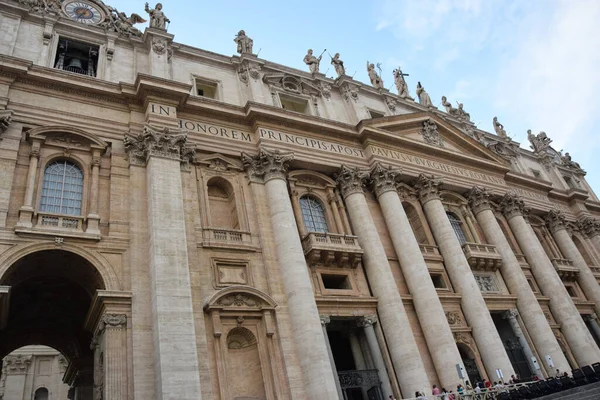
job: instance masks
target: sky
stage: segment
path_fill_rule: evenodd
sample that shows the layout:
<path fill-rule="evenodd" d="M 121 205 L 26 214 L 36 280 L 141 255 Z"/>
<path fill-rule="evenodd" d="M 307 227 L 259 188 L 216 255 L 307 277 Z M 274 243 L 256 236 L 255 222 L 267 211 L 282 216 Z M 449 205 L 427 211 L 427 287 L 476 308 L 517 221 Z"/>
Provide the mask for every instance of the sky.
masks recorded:
<path fill-rule="evenodd" d="M 327 54 L 340 53 L 348 74 L 363 82 L 369 82 L 365 65 L 367 60 L 381 64 L 386 88 L 393 85 L 392 71 L 399 66 L 409 75 L 406 79 L 413 97 L 417 81 L 421 82 L 437 106 L 444 94 L 452 103 L 461 102 L 475 123 L 484 130 L 493 132 L 492 119 L 496 115 L 512 138 L 528 149 L 527 128 L 536 133 L 543 131 L 551 138 L 555 149 L 563 149 L 588 172 L 586 179 L 600 195 L 600 139 L 596 131 L 598 125 L 596 118 L 600 110 L 600 35 L 597 28 L 600 20 L 600 0 L 345 0 L 312 0 L 294 1 L 256 0 L 251 2 L 219 1 L 165 0 L 163 10 L 171 22 L 168 31 L 176 36 L 174 41 L 226 55 L 235 55 L 234 35 L 242 28 L 254 41 L 254 52 L 264 59 L 307 71 L 302 59 L 310 47 L 317 55 L 327 48 L 320 69 L 328 76 L 335 76 Z M 143 2 L 130 0 L 106 0 L 105 2 L 128 14 L 135 12 L 144 16 Z"/>

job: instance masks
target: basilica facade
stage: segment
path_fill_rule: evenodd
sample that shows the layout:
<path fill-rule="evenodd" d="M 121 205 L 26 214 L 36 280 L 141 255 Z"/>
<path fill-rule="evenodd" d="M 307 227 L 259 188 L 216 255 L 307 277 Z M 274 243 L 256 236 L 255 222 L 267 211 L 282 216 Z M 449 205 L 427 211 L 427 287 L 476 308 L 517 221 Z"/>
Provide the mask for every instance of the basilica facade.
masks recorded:
<path fill-rule="evenodd" d="M 413 100 L 401 70 L 393 71 L 397 94 L 386 89 L 374 63 L 367 63 L 369 84 L 347 77 L 341 54 L 331 58 L 338 78 L 329 78 L 319 72 L 322 58 L 308 51 L 305 71 L 291 68 L 256 57 L 250 37 L 241 30 L 231 47 L 240 53 L 229 57 L 178 43 L 169 31 L 168 10 L 177 3 L 147 7 L 129 16 L 98 0 L 0 0 L 0 358 L 4 358 L 0 383 L 0 398 L 10 400 L 7 382 L 26 382 L 23 346 L 49 346 L 61 354 L 54 356 L 67 391 L 34 379 L 28 389 L 49 399 L 106 400 L 302 400 L 410 398 L 434 384 L 452 389 L 465 381 L 543 378 L 600 361 L 600 201 L 585 180 L 585 171 L 567 154 L 555 150 L 548 134 L 529 132 L 530 150 L 510 139 L 499 120 L 490 121 L 488 132 L 474 125 L 465 109 L 443 98 L 443 110 L 437 109 L 420 83 Z"/>

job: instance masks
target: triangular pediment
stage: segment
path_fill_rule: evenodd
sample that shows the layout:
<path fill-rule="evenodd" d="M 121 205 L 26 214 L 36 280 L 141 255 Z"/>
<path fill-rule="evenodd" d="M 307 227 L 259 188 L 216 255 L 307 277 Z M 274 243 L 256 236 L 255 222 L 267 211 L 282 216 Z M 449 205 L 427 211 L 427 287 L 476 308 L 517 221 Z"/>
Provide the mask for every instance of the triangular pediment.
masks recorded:
<path fill-rule="evenodd" d="M 282 89 L 285 91 L 292 93 L 310 95 L 321 96 L 323 91 L 314 83 L 304 78 L 286 73 L 268 73 L 263 76 L 263 81 L 268 84 Z"/>
<path fill-rule="evenodd" d="M 495 149 L 489 148 L 482 142 L 476 139 L 476 135 L 471 130 L 472 136 L 466 133 L 463 126 L 459 127 L 439 117 L 437 113 L 425 112 L 419 112 L 376 119 L 361 122 L 362 128 L 374 132 L 375 131 L 412 142 L 414 148 L 422 146 L 422 151 L 426 153 L 437 153 L 441 155 L 451 153 L 498 164 L 505 165 L 510 161 L 495 152 Z"/>
<path fill-rule="evenodd" d="M 197 163 L 204 166 L 209 169 L 219 171 L 225 171 L 230 170 L 239 171 L 243 170 L 241 162 L 219 154 L 212 154 L 197 158 Z"/>

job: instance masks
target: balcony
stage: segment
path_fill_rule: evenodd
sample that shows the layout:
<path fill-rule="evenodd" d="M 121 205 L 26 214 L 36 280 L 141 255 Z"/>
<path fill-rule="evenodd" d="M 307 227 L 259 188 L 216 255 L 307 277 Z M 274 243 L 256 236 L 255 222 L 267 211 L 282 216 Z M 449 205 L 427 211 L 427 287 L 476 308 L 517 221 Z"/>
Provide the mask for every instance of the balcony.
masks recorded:
<path fill-rule="evenodd" d="M 443 259 L 441 255 L 437 246 L 425 244 L 419 244 L 420 249 L 423 256 L 426 261 L 442 261 Z"/>
<path fill-rule="evenodd" d="M 462 247 L 469 264 L 473 270 L 496 271 L 502 264 L 502 259 L 494 246 L 488 244 L 464 243 Z"/>
<path fill-rule="evenodd" d="M 91 229 L 89 225 L 91 220 L 81 216 L 56 214 L 41 212 L 35 212 L 31 224 L 16 225 L 15 232 L 22 234 L 39 234 L 60 237 L 67 237 L 84 239 L 101 240 L 101 233 L 97 229 Z"/>
<path fill-rule="evenodd" d="M 320 264 L 328 266 L 332 265 L 355 268 L 362 259 L 363 251 L 359 245 L 356 236 L 327 233 L 310 232 L 302 239 L 302 245 L 306 259 L 310 266 Z"/>
<path fill-rule="evenodd" d="M 595 277 L 598 279 L 600 278 L 600 267 L 593 266 L 589 266 L 590 269 Z"/>
<path fill-rule="evenodd" d="M 202 247 L 214 247 L 233 248 L 248 247 L 252 246 L 252 240 L 251 233 L 246 231 L 214 228 L 203 228 L 202 230 L 203 240 Z"/>
<path fill-rule="evenodd" d="M 560 278 L 566 281 L 572 281 L 576 279 L 579 274 L 579 269 L 575 266 L 571 260 L 554 258 L 551 261 Z"/>
<path fill-rule="evenodd" d="M 342 390 L 346 389 L 355 388 L 364 388 L 368 390 L 374 387 L 379 388 L 380 382 L 377 369 L 371 370 L 361 370 L 339 371 L 338 374 L 340 385 Z"/>

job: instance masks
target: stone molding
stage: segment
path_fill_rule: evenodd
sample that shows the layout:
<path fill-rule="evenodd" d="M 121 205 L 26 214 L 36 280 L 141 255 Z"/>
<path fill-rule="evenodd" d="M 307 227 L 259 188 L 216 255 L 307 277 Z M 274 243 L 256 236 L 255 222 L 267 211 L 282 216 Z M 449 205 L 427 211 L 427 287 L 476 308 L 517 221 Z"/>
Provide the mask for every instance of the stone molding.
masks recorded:
<path fill-rule="evenodd" d="M 500 208 L 507 220 L 509 220 L 517 216 L 524 216 L 529 212 L 523 200 L 517 194 L 513 192 L 509 192 L 503 196 L 500 202 Z"/>
<path fill-rule="evenodd" d="M 467 198 L 472 210 L 475 215 L 479 214 L 481 212 L 492 209 L 490 202 L 490 198 L 491 194 L 488 189 L 482 186 L 475 186 L 467 193 Z"/>
<path fill-rule="evenodd" d="M 368 315 L 366 316 L 361 316 L 357 321 L 357 326 L 359 327 L 363 327 L 372 326 L 376 323 L 378 322 L 378 317 L 375 315 Z"/>
<path fill-rule="evenodd" d="M 378 197 L 389 191 L 396 191 L 397 189 L 398 181 L 401 175 L 401 169 L 396 167 L 389 166 L 385 168 L 381 163 L 377 163 L 370 171 L 370 179 L 371 187 L 376 196 Z"/>
<path fill-rule="evenodd" d="M 132 164 L 145 166 L 152 156 L 160 157 L 179 161 L 186 165 L 192 162 L 195 156 L 195 147 L 187 146 L 187 133 L 183 130 L 175 130 L 167 127 L 159 128 L 147 124 L 144 128 L 142 133 L 136 136 L 127 134 L 124 139 L 125 150 L 128 154 L 129 162 Z"/>
<path fill-rule="evenodd" d="M 265 183 L 272 179 L 279 179 L 286 180 L 286 174 L 289 166 L 289 162 L 293 160 L 294 156 L 293 152 L 287 152 L 283 153 L 278 150 L 269 150 L 261 148 L 257 155 L 251 155 L 243 152 L 241 156 L 243 165 L 247 172 L 250 181 L 254 182 Z"/>
<path fill-rule="evenodd" d="M 583 232 L 588 238 L 592 238 L 600 234 L 600 220 L 595 219 L 590 217 L 585 217 L 584 219 L 580 220 L 577 224 L 581 232 Z"/>
<path fill-rule="evenodd" d="M 443 183 L 442 179 L 434 177 L 433 175 L 420 174 L 416 183 L 415 187 L 418 191 L 420 201 L 423 205 L 432 200 L 440 200 L 440 193 L 441 187 Z"/>
<path fill-rule="evenodd" d="M 556 209 L 552 209 L 546 214 L 545 219 L 547 225 L 552 233 L 554 233 L 564 229 L 566 229 L 566 219 L 564 215 L 561 211 Z"/>
<path fill-rule="evenodd" d="M 343 164 L 336 178 L 337 183 L 344 199 L 355 193 L 364 193 L 363 190 L 366 183 L 369 178 L 370 172 L 367 170 L 360 169 L 357 167 L 351 167 Z"/>

